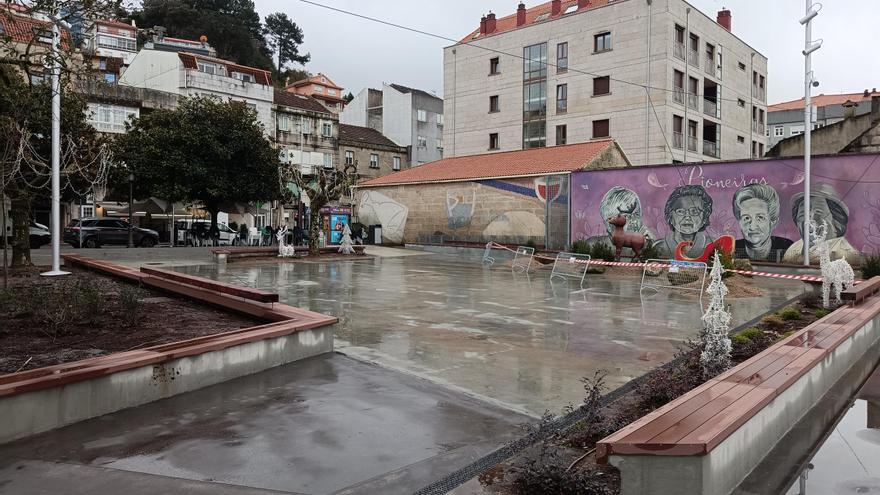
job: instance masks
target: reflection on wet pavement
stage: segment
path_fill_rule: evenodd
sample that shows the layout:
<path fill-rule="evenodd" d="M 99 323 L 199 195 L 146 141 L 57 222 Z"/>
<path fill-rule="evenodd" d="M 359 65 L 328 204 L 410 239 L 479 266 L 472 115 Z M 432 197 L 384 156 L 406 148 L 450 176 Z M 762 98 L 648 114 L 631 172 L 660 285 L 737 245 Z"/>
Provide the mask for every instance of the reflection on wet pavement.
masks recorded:
<path fill-rule="evenodd" d="M 607 384 L 612 389 L 672 359 L 681 342 L 698 337 L 701 313 L 696 297 L 663 291 L 644 299 L 640 298 L 638 277 L 612 279 L 589 274 L 583 290 L 573 281 L 549 282 L 549 268 L 525 276 L 500 267 L 490 269 L 442 255 L 423 256 L 309 263 L 279 262 L 248 262 L 175 268 L 199 276 L 280 292 L 281 302 L 340 317 L 335 350 L 415 375 L 514 409 L 538 416 L 547 409 L 557 413 L 564 405 L 581 402 L 583 389 L 580 379 L 602 369 L 608 373 Z M 774 279 L 756 279 L 766 294 L 761 298 L 729 299 L 736 326 L 801 293 L 801 283 Z"/>

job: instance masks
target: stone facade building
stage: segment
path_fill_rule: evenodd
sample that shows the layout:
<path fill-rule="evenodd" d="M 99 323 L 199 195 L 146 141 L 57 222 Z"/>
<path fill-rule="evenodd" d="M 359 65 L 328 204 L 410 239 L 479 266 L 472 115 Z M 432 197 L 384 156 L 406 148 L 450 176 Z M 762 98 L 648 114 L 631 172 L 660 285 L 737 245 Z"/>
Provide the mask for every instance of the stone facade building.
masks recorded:
<path fill-rule="evenodd" d="M 275 133 L 274 137 L 282 163 L 287 163 L 299 166 L 303 174 L 310 175 L 317 166 L 332 170 L 337 164 L 337 146 L 339 135 L 338 117 L 318 101 L 311 97 L 279 90 L 275 90 L 274 95 Z"/>
<path fill-rule="evenodd" d="M 375 129 L 345 124 L 340 124 L 338 148 L 340 167 L 353 164 L 357 166 L 357 171 L 360 178 L 370 179 L 390 174 L 408 167 L 407 148 L 398 145 Z"/>
<path fill-rule="evenodd" d="M 872 97 L 880 96 L 875 87 L 872 91 L 867 89 L 862 93 L 838 94 L 829 95 L 821 94 L 812 98 L 811 102 L 815 109 L 815 118 L 812 127 L 816 129 L 839 122 L 845 119 L 871 113 L 871 103 Z M 768 106 L 768 118 L 767 133 L 770 149 L 784 139 L 802 134 L 804 130 L 804 98 Z"/>
<path fill-rule="evenodd" d="M 490 13 L 481 20 L 480 28 L 444 50 L 445 119 L 443 143 L 448 157 L 576 143 L 609 136 L 615 139 L 635 165 L 681 161 L 715 161 L 761 156 L 766 148 L 765 124 L 766 120 L 767 58 L 731 32 L 731 11 L 723 10 L 713 19 L 683 0 L 556 0 L 528 8 L 521 4 L 515 14 L 500 18 Z"/>

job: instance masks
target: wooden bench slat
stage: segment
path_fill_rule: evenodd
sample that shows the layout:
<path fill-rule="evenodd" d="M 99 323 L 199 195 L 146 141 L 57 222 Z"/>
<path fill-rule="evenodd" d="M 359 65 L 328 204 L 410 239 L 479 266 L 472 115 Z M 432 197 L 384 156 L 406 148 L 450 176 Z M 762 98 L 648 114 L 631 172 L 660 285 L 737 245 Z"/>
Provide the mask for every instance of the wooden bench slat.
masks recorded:
<path fill-rule="evenodd" d="M 824 358 L 829 353 L 826 349 L 810 349 L 797 359 L 778 372 L 759 386 L 773 390 L 777 395 L 785 390 L 799 378 Z"/>
<path fill-rule="evenodd" d="M 710 421 L 705 422 L 702 428 L 695 430 L 679 441 L 686 445 L 697 445 L 703 447 L 697 454 L 706 454 L 718 445 L 724 439 L 750 419 L 761 409 L 776 397 L 775 390 L 762 387 L 754 387 L 749 392 L 742 396 L 735 402 L 713 416 Z"/>
<path fill-rule="evenodd" d="M 660 444 L 679 443 L 686 437 L 712 419 L 723 410 L 735 403 L 755 387 L 751 385 L 736 383 L 722 394 L 710 401 L 650 440 L 651 444 Z"/>
<path fill-rule="evenodd" d="M 778 360 L 786 357 L 789 353 L 793 352 L 791 346 L 780 346 L 779 348 L 760 354 L 748 362 L 743 366 L 734 367 L 716 378 L 717 380 L 724 381 L 744 382 L 748 380 L 766 367 L 771 365 Z"/>

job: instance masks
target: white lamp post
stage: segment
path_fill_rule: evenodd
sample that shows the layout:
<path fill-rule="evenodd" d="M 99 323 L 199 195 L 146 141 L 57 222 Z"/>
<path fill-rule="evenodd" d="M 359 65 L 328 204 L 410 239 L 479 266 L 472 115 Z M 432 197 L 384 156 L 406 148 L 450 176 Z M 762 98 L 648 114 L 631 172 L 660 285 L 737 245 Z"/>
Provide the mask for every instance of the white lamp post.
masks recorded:
<path fill-rule="evenodd" d="M 806 0 L 806 15 L 798 22 L 805 26 L 805 48 L 803 52 L 805 59 L 805 81 L 804 136 L 804 179 L 803 232 L 803 243 L 804 265 L 810 266 L 810 220 L 812 216 L 811 211 L 811 141 L 812 119 L 811 88 L 818 85 L 818 81 L 814 80 L 811 68 L 811 54 L 822 46 L 822 40 L 813 43 L 811 25 L 813 19 L 818 15 L 821 5 L 817 9 L 811 0 Z"/>
<path fill-rule="evenodd" d="M 52 271 L 41 273 L 45 276 L 58 276 L 70 274 L 60 270 L 60 153 L 61 101 L 61 91 L 60 76 L 61 72 L 60 57 L 60 30 L 57 20 L 54 20 L 52 30 L 51 71 L 51 84 L 52 100 L 51 104 L 52 132 L 51 164 L 52 174 L 51 184 L 52 192 L 51 232 L 52 236 Z"/>

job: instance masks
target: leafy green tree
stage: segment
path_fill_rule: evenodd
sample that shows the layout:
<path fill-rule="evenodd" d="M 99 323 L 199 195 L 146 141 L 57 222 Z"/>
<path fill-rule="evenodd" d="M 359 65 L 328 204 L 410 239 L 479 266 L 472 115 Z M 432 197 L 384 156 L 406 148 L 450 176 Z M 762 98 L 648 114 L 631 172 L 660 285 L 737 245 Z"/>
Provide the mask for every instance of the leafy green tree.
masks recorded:
<path fill-rule="evenodd" d="M 156 197 L 175 202 L 200 202 L 211 215 L 211 231 L 217 233 L 217 216 L 223 204 L 273 200 L 280 197 L 279 159 L 276 152 L 264 136 L 264 129 L 257 119 L 257 113 L 243 102 L 231 101 L 224 102 L 212 97 L 194 97 L 181 100 L 178 108 L 156 110 L 133 121 L 127 133 L 116 140 L 114 147 L 117 159 L 126 164 L 126 170 L 120 171 L 114 183 L 126 183 L 128 173 L 134 174 L 134 193 L 137 198 Z"/>
<path fill-rule="evenodd" d="M 305 70 L 301 69 L 287 69 L 283 71 L 276 71 L 273 74 L 273 79 L 276 86 L 282 89 L 286 87 L 290 83 L 306 79 L 312 76 L 312 74 Z"/>
<path fill-rule="evenodd" d="M 328 170 L 318 166 L 311 175 L 304 175 L 298 166 L 286 166 L 282 171 L 282 182 L 294 184 L 301 195 L 305 194 L 309 199 L 310 216 L 308 236 L 309 244 L 309 254 L 317 257 L 320 253 L 319 237 L 321 223 L 320 210 L 332 201 L 336 201 L 351 191 L 357 180 L 357 170 L 355 165 L 347 165 L 341 170 Z"/>
<path fill-rule="evenodd" d="M 299 54 L 299 46 L 304 42 L 304 35 L 302 29 L 284 13 L 274 13 L 266 16 L 264 32 L 268 39 L 269 46 L 273 49 L 278 58 L 277 68 L 281 71 L 285 70 L 289 64 L 296 63 L 303 65 L 310 60 L 310 54 Z"/>
<path fill-rule="evenodd" d="M 344 99 L 347 105 L 348 104 L 352 102 L 355 97 L 354 96 L 350 91 L 349 93 L 344 96 Z"/>

